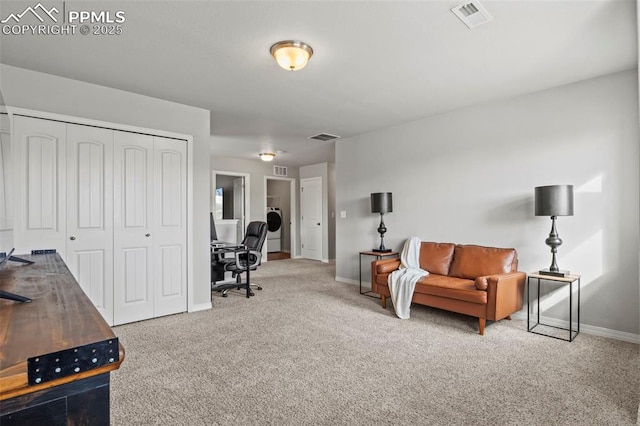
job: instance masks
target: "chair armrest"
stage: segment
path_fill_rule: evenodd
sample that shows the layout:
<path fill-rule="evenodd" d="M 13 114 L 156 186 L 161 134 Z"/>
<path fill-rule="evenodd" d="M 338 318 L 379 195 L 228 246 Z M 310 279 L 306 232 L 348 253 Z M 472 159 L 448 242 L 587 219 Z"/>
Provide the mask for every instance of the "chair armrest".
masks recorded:
<path fill-rule="evenodd" d="M 506 317 L 522 309 L 524 297 L 524 286 L 527 275 L 523 272 L 511 272 L 511 273 L 491 275 L 486 277 L 487 281 L 487 319 L 494 320 L 498 320 Z"/>
<path fill-rule="evenodd" d="M 235 258 L 235 262 L 237 269 L 243 271 L 257 267 L 261 262 L 261 257 L 262 253 L 256 250 L 245 249 L 241 250 L 237 250 L 234 252 Z"/>

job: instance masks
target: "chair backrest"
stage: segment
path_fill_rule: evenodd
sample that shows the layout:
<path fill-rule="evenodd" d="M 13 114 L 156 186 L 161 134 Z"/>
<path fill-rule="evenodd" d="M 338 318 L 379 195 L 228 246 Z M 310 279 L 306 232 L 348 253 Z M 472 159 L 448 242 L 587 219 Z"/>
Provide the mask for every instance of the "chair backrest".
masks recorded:
<path fill-rule="evenodd" d="M 268 229 L 266 222 L 258 221 L 253 221 L 248 224 L 245 236 L 242 242 L 243 245 L 252 250 L 261 251 L 263 245 L 266 238 Z"/>

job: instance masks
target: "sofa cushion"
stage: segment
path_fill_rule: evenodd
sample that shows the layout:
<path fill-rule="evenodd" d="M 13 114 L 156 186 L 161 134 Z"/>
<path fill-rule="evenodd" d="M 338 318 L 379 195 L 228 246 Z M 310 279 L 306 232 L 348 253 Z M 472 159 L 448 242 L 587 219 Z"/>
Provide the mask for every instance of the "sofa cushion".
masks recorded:
<path fill-rule="evenodd" d="M 453 258 L 449 272 L 450 276 L 459 278 L 472 279 L 482 276 L 506 273 L 513 271 L 514 265 L 517 266 L 516 249 L 506 248 L 497 248 L 472 245 L 456 245 Z"/>
<path fill-rule="evenodd" d="M 419 261 L 420 267 L 432 274 L 448 275 L 451 262 L 454 252 L 455 244 L 451 243 L 421 242 Z"/>
<path fill-rule="evenodd" d="M 442 297 L 480 304 L 487 304 L 487 292 L 476 289 L 473 280 L 462 279 L 433 274 L 421 278 L 417 283 L 415 289 L 415 293 L 419 293 Z"/>

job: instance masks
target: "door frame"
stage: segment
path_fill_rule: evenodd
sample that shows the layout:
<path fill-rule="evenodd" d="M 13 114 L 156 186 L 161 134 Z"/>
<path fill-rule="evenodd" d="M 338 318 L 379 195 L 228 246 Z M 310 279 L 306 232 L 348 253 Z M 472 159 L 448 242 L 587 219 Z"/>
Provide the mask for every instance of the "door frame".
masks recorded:
<path fill-rule="evenodd" d="M 290 182 L 290 230 L 291 259 L 301 257 L 298 251 L 297 236 L 297 207 L 296 188 L 296 178 L 286 177 L 264 176 L 264 203 L 262 211 L 264 216 L 264 220 L 266 221 L 267 207 L 267 184 L 268 180 L 286 181 Z M 262 261 L 267 263 L 267 244 L 264 244 L 262 252 Z"/>
<path fill-rule="evenodd" d="M 228 176 L 243 177 L 244 179 L 244 213 L 243 236 L 249 222 L 248 217 L 251 213 L 250 206 L 250 174 L 246 173 L 227 171 L 213 169 L 211 172 L 210 203 L 210 211 L 215 211 L 215 192 L 217 187 L 216 182 L 216 175 L 219 174 Z"/>
<path fill-rule="evenodd" d="M 328 231 L 327 225 L 327 221 L 325 217 L 325 203 L 324 199 L 325 193 L 325 179 L 321 176 L 310 176 L 312 177 L 300 178 L 300 187 L 302 191 L 304 181 L 320 180 L 321 186 L 320 200 L 321 210 L 321 239 L 320 237 L 321 249 L 320 257 L 318 260 L 327 264 L 330 261 L 324 257 L 324 253 L 325 249 L 328 250 L 328 243 L 325 239 L 325 235 Z M 302 224 L 302 218 L 301 221 L 301 238 L 303 229 Z M 302 211 L 302 205 L 303 201 L 301 195 L 301 213 Z M 302 258 L 302 250 L 300 254 Z M 302 245 L 302 239 L 301 241 L 301 247 Z"/>

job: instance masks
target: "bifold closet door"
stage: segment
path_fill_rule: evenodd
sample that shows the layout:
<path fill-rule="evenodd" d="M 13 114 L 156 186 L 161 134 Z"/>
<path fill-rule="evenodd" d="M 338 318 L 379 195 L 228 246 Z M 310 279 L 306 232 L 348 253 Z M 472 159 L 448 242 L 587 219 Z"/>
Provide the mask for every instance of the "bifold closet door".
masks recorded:
<path fill-rule="evenodd" d="M 121 132 L 116 131 L 114 143 L 114 245 L 114 325 L 186 311 L 186 142 L 140 134 Z"/>
<path fill-rule="evenodd" d="M 153 234 L 153 136 L 117 131 L 114 138 L 115 155 L 114 160 L 114 263 L 115 278 L 114 301 L 114 325 L 147 319 L 153 317 Z"/>
<path fill-rule="evenodd" d="M 84 291 L 108 323 L 113 323 L 113 179 L 113 144 L 114 134 L 113 130 L 88 126 L 67 124 L 67 207 L 66 211 L 67 227 L 66 264 Z"/>
<path fill-rule="evenodd" d="M 21 116 L 14 116 L 12 122 L 12 131 L 14 167 L 13 179 L 9 183 L 14 189 L 14 228 L 13 237 L 16 253 L 29 253 L 35 249 L 56 249 L 66 261 L 66 137 L 67 127 L 66 123 Z"/>
<path fill-rule="evenodd" d="M 167 315 L 187 311 L 187 303 L 186 287 L 187 277 L 186 268 L 187 260 L 187 250 L 186 239 L 187 231 L 186 210 L 187 200 L 186 196 L 187 180 L 187 146 L 186 141 L 154 136 L 154 244 L 156 265 L 154 269 L 154 316 Z"/>
<path fill-rule="evenodd" d="M 0 116 L 0 251 L 9 251 L 13 246 L 13 192 L 12 187 L 16 182 L 12 175 L 11 138 L 9 115 L 2 113 Z"/>

